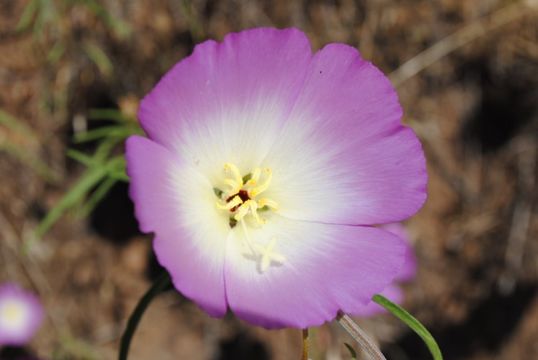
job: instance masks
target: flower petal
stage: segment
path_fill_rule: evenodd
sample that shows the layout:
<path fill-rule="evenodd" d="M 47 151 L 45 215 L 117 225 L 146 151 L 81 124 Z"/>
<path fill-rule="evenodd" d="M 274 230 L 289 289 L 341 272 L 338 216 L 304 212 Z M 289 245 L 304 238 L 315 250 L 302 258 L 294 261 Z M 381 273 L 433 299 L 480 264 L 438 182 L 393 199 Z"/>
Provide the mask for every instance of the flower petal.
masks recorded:
<path fill-rule="evenodd" d="M 233 162 L 244 173 L 257 167 L 275 140 L 302 86 L 312 54 L 308 40 L 303 33 L 295 29 L 283 30 L 260 28 L 227 35 L 221 44 L 210 40 L 195 47 L 193 54 L 180 62 L 166 74 L 140 105 L 139 116 L 142 125 L 150 138 L 172 150 L 188 162 L 193 163 L 213 181 L 222 175 L 221 170 L 224 162 Z"/>
<path fill-rule="evenodd" d="M 6 283 L 0 286 L 0 347 L 5 345 L 18 346 L 22 346 L 29 342 L 41 325 L 44 317 L 43 308 L 39 300 L 35 295 L 28 291 L 24 290 L 14 283 Z M 11 311 L 7 308 L 11 306 Z M 4 317 L 7 312 L 8 316 Z"/>
<path fill-rule="evenodd" d="M 288 327 L 304 328 L 318 325 L 335 317 L 338 310 L 350 313 L 356 312 L 369 302 L 372 296 L 385 288 L 395 276 L 403 260 L 404 247 L 401 240 L 393 235 L 377 228 L 357 226 L 333 225 L 295 221 L 275 216 L 261 229 L 251 231 L 251 238 L 263 245 L 277 239 L 274 251 L 286 258 L 282 263 L 274 262 L 265 271 L 261 272 L 258 263 L 245 253 L 240 231 L 234 231 L 228 243 L 225 268 L 225 277 L 227 298 L 230 307 L 235 314 L 251 323 L 269 328 Z"/>
<path fill-rule="evenodd" d="M 410 237 L 405 227 L 400 223 L 393 223 L 387 224 L 381 226 L 382 229 L 390 232 L 404 240 L 406 245 L 405 258 L 404 263 L 401 269 L 400 269 L 396 278 L 397 281 L 405 282 L 413 280 L 415 278 L 417 270 L 417 260 L 412 246 Z"/>
<path fill-rule="evenodd" d="M 402 126 L 400 122 L 402 112 L 394 89 L 387 78 L 373 65 L 361 59 L 357 50 L 343 44 L 331 44 L 316 53 L 310 66 L 304 87 L 278 141 L 273 147 L 264 164 L 273 169 L 273 182 L 267 196 L 272 198 L 280 204 L 282 215 L 295 219 L 345 224 L 368 225 L 399 221 L 410 216 L 420 208 L 426 197 L 426 181 L 425 160 L 419 141 L 411 129 Z"/>
<path fill-rule="evenodd" d="M 219 217 L 214 208 L 215 198 L 209 182 L 190 166 L 183 164 L 181 160 L 164 147 L 146 138 L 134 136 L 128 139 L 126 144 L 127 172 L 131 178 L 130 195 L 134 202 L 136 215 L 142 231 L 155 233 L 154 248 L 160 264 L 166 268 L 171 275 L 175 287 L 184 295 L 192 299 L 212 316 L 222 316 L 226 311 L 226 304 L 223 272 L 226 241 L 229 228 L 225 217 Z"/>
<path fill-rule="evenodd" d="M 387 312 L 383 307 L 371 300 L 367 305 L 357 309 L 353 314 L 354 315 L 362 317 L 369 317 Z M 402 303 L 404 296 L 403 292 L 399 286 L 395 284 L 391 284 L 384 289 L 381 293 L 382 295 L 390 300 L 395 303 L 400 304 Z"/>
<path fill-rule="evenodd" d="M 404 261 L 403 265 L 399 271 L 396 280 L 402 282 L 407 282 L 411 281 L 416 277 L 417 269 L 417 260 L 415 254 L 411 245 L 406 242 L 406 250 L 404 256 Z"/>

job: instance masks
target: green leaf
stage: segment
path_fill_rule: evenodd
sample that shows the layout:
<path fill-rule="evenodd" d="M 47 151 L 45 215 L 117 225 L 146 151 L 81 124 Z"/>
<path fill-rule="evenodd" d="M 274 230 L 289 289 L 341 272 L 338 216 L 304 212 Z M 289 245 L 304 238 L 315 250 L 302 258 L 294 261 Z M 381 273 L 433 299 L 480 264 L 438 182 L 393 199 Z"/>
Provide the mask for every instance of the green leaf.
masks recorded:
<path fill-rule="evenodd" d="M 354 348 L 350 345 L 348 343 L 344 343 L 344 344 L 349 352 L 350 352 L 351 356 L 352 359 L 356 360 L 357 358 L 357 354 Z"/>
<path fill-rule="evenodd" d="M 21 32 L 27 29 L 30 25 L 38 9 L 39 5 L 39 0 L 31 0 L 26 6 L 24 9 L 20 19 L 16 26 L 16 30 L 17 32 Z"/>
<path fill-rule="evenodd" d="M 130 118 L 125 116 L 122 112 L 117 109 L 109 108 L 110 109 L 102 108 L 91 109 L 89 113 L 88 118 L 92 120 L 110 120 L 122 123 L 125 122 L 134 122 L 134 120 Z"/>
<path fill-rule="evenodd" d="M 66 50 L 65 44 L 61 41 L 57 41 L 55 44 L 47 54 L 47 60 L 49 63 L 54 64 L 63 56 Z"/>
<path fill-rule="evenodd" d="M 111 15 L 111 13 L 103 6 L 94 0 L 85 0 L 83 2 L 90 11 L 94 13 L 94 15 L 100 18 L 114 33 L 119 39 L 123 39 L 127 37 L 131 34 L 132 30 L 129 24 L 122 20 Z"/>
<path fill-rule="evenodd" d="M 92 130 L 79 133 L 74 136 L 74 142 L 79 143 L 88 142 L 98 140 L 102 138 L 113 137 L 117 137 L 122 139 L 134 134 L 140 134 L 141 132 L 139 128 L 131 126 L 123 125 L 113 125 L 109 126 L 104 126 L 97 129 Z"/>
<path fill-rule="evenodd" d="M 47 214 L 38 226 L 36 230 L 36 234 L 41 237 L 47 232 L 50 228 L 65 212 L 76 204 L 95 186 L 107 175 L 107 168 L 104 166 L 95 166 L 88 169 L 78 181 L 60 200 Z"/>
<path fill-rule="evenodd" d="M 108 176 L 118 181 L 129 182 L 130 179 L 126 172 L 126 161 L 124 155 L 120 155 L 111 159 L 107 165 L 108 169 Z"/>
<path fill-rule="evenodd" d="M 33 151 L 28 151 L 24 145 L 11 141 L 9 136 L 3 136 L 0 132 L 0 151 L 3 151 L 7 153 L 20 161 L 30 168 L 46 181 L 50 183 L 57 183 L 59 180 L 59 175 L 52 169 L 38 156 Z M 36 136 L 34 131 L 19 119 L 0 109 L 0 125 L 6 128 L 9 133 L 10 132 L 19 137 L 32 142 L 36 142 Z"/>
<path fill-rule="evenodd" d="M 68 149 L 67 152 L 67 156 L 76 161 L 88 167 L 95 165 L 95 160 L 91 157 L 77 150 L 72 149 Z"/>
<path fill-rule="evenodd" d="M 102 140 L 97 147 L 97 148 L 92 158 L 93 158 L 95 162 L 99 163 L 103 163 L 107 158 L 110 154 L 114 148 L 122 139 L 120 138 L 113 137 L 111 138 L 107 138 Z"/>
<path fill-rule="evenodd" d="M 411 328 L 416 334 L 420 336 L 427 346 L 434 359 L 435 360 L 442 360 L 443 358 L 440 348 L 431 334 L 418 320 L 401 307 L 381 295 L 377 294 L 371 299 L 375 302 L 383 307 Z"/>
<path fill-rule="evenodd" d="M 35 138 L 35 134 L 30 127 L 28 127 L 25 123 L 6 112 L 0 109 L 0 124 L 6 127 L 12 131 L 24 136 L 27 137 Z"/>
<path fill-rule="evenodd" d="M 125 330 L 121 338 L 119 354 L 119 360 L 127 360 L 130 344 L 135 331 L 145 311 L 153 299 L 158 295 L 169 288 L 171 288 L 171 280 L 169 275 L 166 272 L 161 275 L 139 301 L 129 319 Z"/>
<path fill-rule="evenodd" d="M 91 42 L 86 42 L 84 45 L 84 50 L 91 61 L 94 62 L 97 67 L 103 76 L 107 77 L 111 75 L 113 71 L 113 65 L 111 61 L 105 52 L 97 45 Z"/>
<path fill-rule="evenodd" d="M 83 207 L 80 212 L 80 216 L 84 217 L 89 215 L 103 198 L 104 198 L 116 183 L 118 180 L 112 177 L 108 177 L 108 178 L 101 182 L 98 186 L 96 190 L 92 193 L 90 197 L 85 203 Z"/>

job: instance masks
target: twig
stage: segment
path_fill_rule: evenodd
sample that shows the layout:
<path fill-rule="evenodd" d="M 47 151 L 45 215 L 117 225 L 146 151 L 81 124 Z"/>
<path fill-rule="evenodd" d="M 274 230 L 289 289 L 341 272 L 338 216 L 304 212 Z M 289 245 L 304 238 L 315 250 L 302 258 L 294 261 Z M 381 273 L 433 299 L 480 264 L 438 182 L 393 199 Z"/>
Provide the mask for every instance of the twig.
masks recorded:
<path fill-rule="evenodd" d="M 499 288 L 506 294 L 511 292 L 515 285 L 516 277 L 521 270 L 525 249 L 525 245 L 528 240 L 528 234 L 532 218 L 533 204 L 532 205 L 533 198 L 527 195 L 533 192 L 535 185 L 535 166 L 536 150 L 530 145 L 527 152 L 521 151 L 518 155 L 518 193 L 516 197 L 516 202 L 512 218 L 511 225 L 506 248 L 505 259 L 505 269 L 499 280 Z"/>
<path fill-rule="evenodd" d="M 387 360 L 378 348 L 374 343 L 358 325 L 347 315 L 340 311 L 337 315 L 336 319 L 339 323 L 354 340 L 359 344 L 361 349 L 365 351 L 371 359 L 376 360 Z"/>
<path fill-rule="evenodd" d="M 302 355 L 301 359 L 304 360 L 308 360 L 309 346 L 309 332 L 308 328 L 302 330 L 302 336 L 303 344 L 302 351 Z"/>
<path fill-rule="evenodd" d="M 501 8 L 492 14 L 474 22 L 449 35 L 407 61 L 389 75 L 389 77 L 394 86 L 397 87 L 423 70 L 455 50 L 500 27 L 516 20 L 524 16 L 537 9 L 536 0 L 529 0 L 517 3 Z"/>

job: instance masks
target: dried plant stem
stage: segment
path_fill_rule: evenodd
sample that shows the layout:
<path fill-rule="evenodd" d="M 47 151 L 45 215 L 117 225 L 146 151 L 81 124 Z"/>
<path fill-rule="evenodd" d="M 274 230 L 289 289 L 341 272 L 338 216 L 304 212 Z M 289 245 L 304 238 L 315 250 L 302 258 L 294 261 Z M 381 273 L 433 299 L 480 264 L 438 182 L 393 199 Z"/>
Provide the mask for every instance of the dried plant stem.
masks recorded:
<path fill-rule="evenodd" d="M 309 332 L 308 328 L 302 330 L 302 336 L 303 344 L 302 351 L 302 355 L 301 359 L 304 360 L 308 360 L 309 346 Z"/>
<path fill-rule="evenodd" d="M 504 25 L 519 19 L 537 9 L 537 0 L 529 0 L 521 2 L 517 2 L 502 8 L 490 15 L 473 22 L 441 40 L 418 54 L 403 64 L 397 69 L 389 75 L 393 85 L 397 87 L 410 78 L 455 50 L 500 27 Z"/>
<path fill-rule="evenodd" d="M 339 312 L 336 319 L 339 323 L 351 336 L 360 346 L 361 349 L 365 351 L 368 355 L 370 359 L 379 360 L 387 360 L 378 348 L 374 343 L 358 325 L 347 315 L 342 312 Z"/>

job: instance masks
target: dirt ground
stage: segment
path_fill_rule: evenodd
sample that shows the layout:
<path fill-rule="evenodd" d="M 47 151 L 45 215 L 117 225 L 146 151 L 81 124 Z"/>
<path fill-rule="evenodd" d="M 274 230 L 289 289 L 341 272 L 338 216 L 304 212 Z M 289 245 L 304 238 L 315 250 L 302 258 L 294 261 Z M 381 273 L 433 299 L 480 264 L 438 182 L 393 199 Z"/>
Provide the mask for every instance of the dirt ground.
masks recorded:
<path fill-rule="evenodd" d="M 32 354 L 42 359 L 114 359 L 127 318 L 159 270 L 151 249 L 151 238 L 139 234 L 125 184 L 119 182 L 88 217 L 76 216 L 75 210 L 60 219 L 41 239 L 32 235 L 40 221 L 83 172 L 85 167 L 65 156 L 68 148 L 93 151 L 72 143 L 72 136 L 80 121 L 86 125 L 90 108 L 115 108 L 128 115 L 134 114 L 139 100 L 173 64 L 190 53 L 195 44 L 208 38 L 221 39 L 226 33 L 256 26 L 298 27 L 307 33 L 315 49 L 333 41 L 349 43 L 389 75 L 397 88 L 405 112 L 404 121 L 416 131 L 422 141 L 428 162 L 429 198 L 423 209 L 406 223 L 420 264 L 417 279 L 406 286 L 406 307 L 429 328 L 439 342 L 446 359 L 499 360 L 538 359 L 538 166 L 538 5 L 536 1 L 378 0 L 291 1 L 191 0 L 64 0 L 32 1 L 39 6 L 24 28 L 18 30 L 30 0 L 0 0 L 0 111 L 18 120 L 17 130 L 0 124 L 0 282 L 15 281 L 39 294 L 47 310 L 46 322 L 27 349 L 3 349 L 0 359 L 16 358 L 14 354 Z M 169 292 L 159 297 L 149 308 L 133 341 L 130 359 L 300 359 L 301 335 L 299 330 L 268 331 L 242 323 L 230 315 L 222 320 L 210 318 L 178 293 Z M 379 342 L 389 360 L 430 359 L 426 349 L 417 336 L 389 316 L 358 320 Z M 312 359 L 348 359 L 343 342 L 353 342 L 335 323 L 312 329 Z"/>

